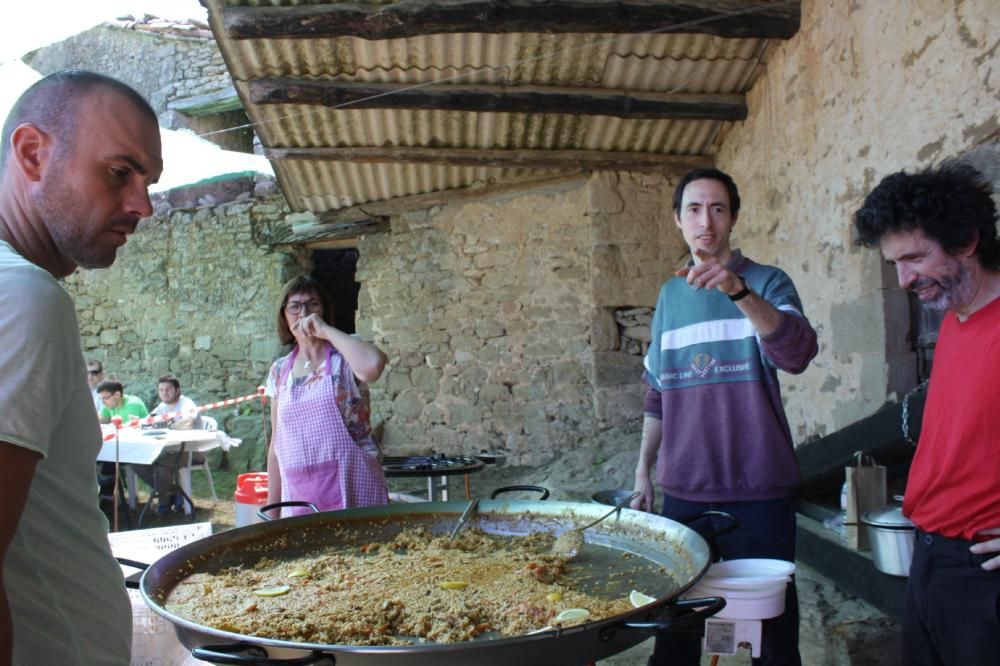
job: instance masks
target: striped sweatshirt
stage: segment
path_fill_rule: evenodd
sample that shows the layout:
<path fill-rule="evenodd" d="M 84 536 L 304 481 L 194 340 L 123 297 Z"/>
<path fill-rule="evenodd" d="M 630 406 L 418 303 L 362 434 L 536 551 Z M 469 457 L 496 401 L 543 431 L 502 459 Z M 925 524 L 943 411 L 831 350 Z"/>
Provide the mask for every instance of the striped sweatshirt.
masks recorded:
<path fill-rule="evenodd" d="M 784 314 L 779 329 L 762 339 L 739 309 L 721 290 L 695 290 L 682 278 L 671 278 L 661 289 L 652 323 L 652 339 L 645 361 L 645 381 L 649 386 L 644 405 L 645 415 L 662 420 L 663 432 L 657 459 L 656 478 L 666 494 L 697 502 L 770 500 L 793 496 L 800 479 L 798 464 L 781 399 L 777 368 L 796 374 L 803 372 L 817 352 L 816 333 L 803 314 L 801 303 L 791 279 L 780 269 L 755 263 L 736 250 L 726 267 L 745 279 L 750 288 Z"/>

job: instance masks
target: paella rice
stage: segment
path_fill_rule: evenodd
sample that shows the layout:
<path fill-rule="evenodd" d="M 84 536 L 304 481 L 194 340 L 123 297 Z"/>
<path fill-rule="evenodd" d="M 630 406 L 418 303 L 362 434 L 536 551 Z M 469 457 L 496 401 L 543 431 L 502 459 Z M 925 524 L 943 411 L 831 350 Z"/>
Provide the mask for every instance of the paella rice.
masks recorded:
<path fill-rule="evenodd" d="M 292 558 L 263 557 L 251 566 L 231 566 L 212 573 L 193 573 L 176 585 L 166 600 L 165 609 L 183 618 L 216 629 L 247 635 L 300 642 L 352 645 L 398 645 L 421 641 L 451 643 L 483 636 L 513 636 L 552 626 L 565 626 L 612 616 L 632 610 L 628 597 L 604 598 L 584 590 L 567 575 L 568 557 L 550 552 L 552 537 L 546 533 L 520 537 L 500 537 L 470 528 L 453 541 L 419 527 L 404 529 L 390 541 L 345 547 L 326 547 Z M 587 613 L 564 613 L 568 609 L 585 609 Z"/>

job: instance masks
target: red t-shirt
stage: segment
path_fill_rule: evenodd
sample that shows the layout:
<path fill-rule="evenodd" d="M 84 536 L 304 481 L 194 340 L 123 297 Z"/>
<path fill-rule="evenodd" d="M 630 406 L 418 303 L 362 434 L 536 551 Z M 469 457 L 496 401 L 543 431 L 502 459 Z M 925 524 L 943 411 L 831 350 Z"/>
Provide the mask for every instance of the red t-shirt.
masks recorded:
<path fill-rule="evenodd" d="M 918 446 L 912 464 L 905 493 L 904 512 L 920 529 L 950 537 L 981 541 L 991 537 L 975 536 L 979 530 L 1000 527 L 1000 297 L 962 322 L 950 311 L 941 324 Z"/>

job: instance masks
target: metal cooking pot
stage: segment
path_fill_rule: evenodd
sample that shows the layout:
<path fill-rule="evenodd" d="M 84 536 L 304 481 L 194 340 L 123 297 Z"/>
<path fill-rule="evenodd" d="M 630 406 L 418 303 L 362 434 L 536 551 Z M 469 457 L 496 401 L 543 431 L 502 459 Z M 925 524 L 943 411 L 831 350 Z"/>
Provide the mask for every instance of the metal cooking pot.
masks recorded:
<path fill-rule="evenodd" d="M 587 530 L 587 541 L 604 547 L 581 550 L 571 568 L 581 581 L 594 580 L 595 591 L 619 597 L 634 587 L 654 597 L 657 601 L 616 616 L 563 629 L 549 629 L 516 637 L 485 636 L 469 641 L 448 644 L 420 643 L 404 646 L 363 646 L 316 644 L 236 634 L 191 622 L 168 611 L 162 606 L 172 588 L 192 573 L 219 570 L 239 563 L 249 567 L 263 557 L 293 556 L 331 545 L 345 545 L 341 526 L 363 532 L 364 543 L 388 541 L 406 527 L 422 526 L 434 533 L 448 534 L 468 502 L 456 501 L 377 506 L 311 514 L 250 525 L 207 537 L 174 550 L 150 566 L 139 581 L 140 593 L 148 606 L 173 624 L 179 639 L 199 659 L 216 663 L 263 664 L 336 664 L 340 666 L 387 663 L 410 666 L 509 665 L 583 664 L 616 654 L 660 632 L 700 627 L 701 621 L 725 606 L 724 599 L 679 600 L 679 596 L 700 579 L 710 564 L 708 545 L 700 535 L 683 525 L 654 514 L 624 509 L 616 520 L 608 520 Z M 606 507 L 587 503 L 498 500 L 483 500 L 468 524 L 491 534 L 522 535 L 542 530 L 557 534 L 606 514 Z M 636 568 L 647 572 L 641 581 L 634 580 Z M 621 590 L 608 590 L 609 581 L 622 586 Z"/>
<path fill-rule="evenodd" d="M 896 505 L 887 505 L 863 514 L 861 521 L 866 527 L 874 563 L 877 569 L 888 574 L 904 577 L 908 576 L 914 550 L 915 530 L 914 524 L 902 514 L 901 506 Z"/>

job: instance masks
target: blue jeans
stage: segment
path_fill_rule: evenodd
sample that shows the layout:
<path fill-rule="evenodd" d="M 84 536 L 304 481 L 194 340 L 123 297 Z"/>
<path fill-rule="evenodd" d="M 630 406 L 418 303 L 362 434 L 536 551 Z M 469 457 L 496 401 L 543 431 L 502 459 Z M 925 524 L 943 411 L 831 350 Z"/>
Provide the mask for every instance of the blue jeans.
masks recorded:
<path fill-rule="evenodd" d="M 690 502 L 665 495 L 661 515 L 676 521 L 709 510 L 725 512 L 735 517 L 741 525 L 735 531 L 716 538 L 714 556 L 719 559 L 761 558 L 778 559 L 795 562 L 795 511 L 792 499 L 739 502 Z M 794 580 L 787 586 L 785 610 L 780 617 L 762 621 L 761 658 L 752 660 L 755 666 L 801 666 L 801 661 L 798 650 L 799 630 L 799 617 L 796 587 Z M 700 662 L 702 640 L 668 634 L 657 637 L 653 653 L 648 662 L 648 666 L 697 666 Z M 689 522 L 687 526 L 704 535 L 721 528 L 728 522 L 714 515 Z"/>

